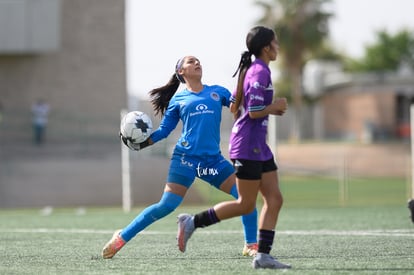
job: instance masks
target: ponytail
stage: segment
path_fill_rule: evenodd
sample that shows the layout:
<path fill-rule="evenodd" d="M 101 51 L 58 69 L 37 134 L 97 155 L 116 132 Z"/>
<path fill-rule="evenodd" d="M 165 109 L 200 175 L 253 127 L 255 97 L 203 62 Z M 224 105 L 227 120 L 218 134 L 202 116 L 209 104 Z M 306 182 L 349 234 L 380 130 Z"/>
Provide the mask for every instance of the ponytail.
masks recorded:
<path fill-rule="evenodd" d="M 242 53 L 241 59 L 238 67 L 236 71 L 233 75 L 232 77 L 237 76 L 235 75 L 239 72 L 237 84 L 235 100 L 234 105 L 235 105 L 234 112 L 234 118 L 236 119 L 239 117 L 240 113 L 239 108 L 243 100 L 243 90 L 244 80 L 247 70 L 250 66 L 252 62 L 251 58 L 252 54 L 248 51 L 246 51 Z"/>
<path fill-rule="evenodd" d="M 180 81 L 177 77 L 175 73 L 174 73 L 167 84 L 161 87 L 151 90 L 149 93 L 155 114 L 156 115 L 161 114 L 161 117 L 165 112 L 172 97 L 175 93 L 180 85 Z"/>

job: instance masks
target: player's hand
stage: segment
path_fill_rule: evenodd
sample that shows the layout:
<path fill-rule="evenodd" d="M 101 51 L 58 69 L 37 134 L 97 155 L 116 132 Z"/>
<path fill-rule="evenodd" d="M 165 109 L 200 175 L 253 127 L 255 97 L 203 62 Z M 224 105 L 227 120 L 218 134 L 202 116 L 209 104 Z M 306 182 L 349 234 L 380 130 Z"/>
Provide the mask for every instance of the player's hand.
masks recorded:
<path fill-rule="evenodd" d="M 276 98 L 274 102 L 271 105 L 271 111 L 270 113 L 274 115 L 279 115 L 279 116 L 283 115 L 286 111 L 288 107 L 287 99 L 285 98 Z"/>
<path fill-rule="evenodd" d="M 131 149 L 132 150 L 137 151 L 141 150 L 141 147 L 139 143 L 134 143 L 128 140 L 127 143 L 127 147 Z"/>
<path fill-rule="evenodd" d="M 132 150 L 137 151 L 141 150 L 141 148 L 140 144 L 134 143 L 127 138 L 122 135 L 122 133 L 119 133 L 120 138 L 124 145 L 128 147 L 128 148 Z"/>

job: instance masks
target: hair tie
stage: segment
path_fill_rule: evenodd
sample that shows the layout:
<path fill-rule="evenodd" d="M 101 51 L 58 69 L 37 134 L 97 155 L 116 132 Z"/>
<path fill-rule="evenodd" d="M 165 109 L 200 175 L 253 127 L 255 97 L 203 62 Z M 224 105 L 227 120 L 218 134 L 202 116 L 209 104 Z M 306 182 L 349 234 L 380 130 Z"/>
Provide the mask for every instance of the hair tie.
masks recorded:
<path fill-rule="evenodd" d="M 184 78 L 177 72 L 181 69 L 184 59 L 184 58 L 185 57 L 181 58 L 177 61 L 175 68 L 175 75 L 178 80 L 182 83 L 186 83 L 185 82 Z"/>

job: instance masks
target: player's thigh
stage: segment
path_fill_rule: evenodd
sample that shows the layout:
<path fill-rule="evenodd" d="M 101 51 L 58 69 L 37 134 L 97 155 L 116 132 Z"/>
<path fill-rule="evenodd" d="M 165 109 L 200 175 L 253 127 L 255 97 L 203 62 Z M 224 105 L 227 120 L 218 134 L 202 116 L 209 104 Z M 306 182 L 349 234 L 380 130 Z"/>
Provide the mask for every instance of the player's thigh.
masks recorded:
<path fill-rule="evenodd" d="M 231 190 L 233 186 L 236 182 L 235 175 L 233 172 L 219 187 L 220 190 L 226 193 L 230 194 Z"/>
<path fill-rule="evenodd" d="M 276 170 L 273 171 L 262 173 L 262 175 L 260 187 L 260 191 L 262 195 L 264 198 L 275 199 L 281 199 L 282 197 L 279 184 L 278 174 Z"/>
<path fill-rule="evenodd" d="M 211 158 L 207 161 L 203 163 L 204 167 L 208 167 L 208 170 L 213 172 L 213 173 L 201 176 L 200 178 L 208 183 L 212 186 L 220 190 L 230 194 L 231 190 L 235 183 L 235 179 L 234 168 L 232 164 L 221 155 L 216 156 Z"/>
<path fill-rule="evenodd" d="M 188 189 L 187 187 L 181 184 L 175 183 L 170 183 L 170 182 L 165 185 L 164 192 L 169 192 L 180 196 L 183 197 L 185 196 Z"/>
<path fill-rule="evenodd" d="M 259 190 L 261 182 L 260 180 L 241 179 L 237 178 L 237 186 L 239 194 L 239 200 L 243 203 L 247 204 L 248 205 L 255 205 L 256 203 L 257 197 Z"/>

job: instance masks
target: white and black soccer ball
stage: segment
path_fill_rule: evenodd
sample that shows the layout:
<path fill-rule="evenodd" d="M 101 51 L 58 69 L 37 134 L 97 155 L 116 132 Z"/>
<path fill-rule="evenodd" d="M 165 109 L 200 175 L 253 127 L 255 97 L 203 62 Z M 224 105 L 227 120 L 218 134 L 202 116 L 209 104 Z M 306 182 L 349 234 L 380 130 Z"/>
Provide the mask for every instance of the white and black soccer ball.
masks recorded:
<path fill-rule="evenodd" d="M 128 113 L 122 118 L 120 126 L 120 132 L 123 137 L 127 139 L 133 143 L 139 143 L 143 142 L 148 139 L 152 132 L 153 128 L 152 121 L 150 117 L 145 113 L 141 111 L 133 111 Z"/>

